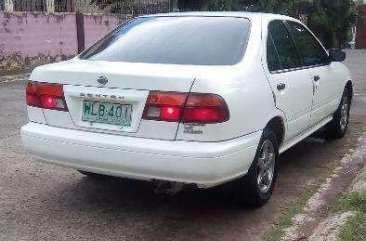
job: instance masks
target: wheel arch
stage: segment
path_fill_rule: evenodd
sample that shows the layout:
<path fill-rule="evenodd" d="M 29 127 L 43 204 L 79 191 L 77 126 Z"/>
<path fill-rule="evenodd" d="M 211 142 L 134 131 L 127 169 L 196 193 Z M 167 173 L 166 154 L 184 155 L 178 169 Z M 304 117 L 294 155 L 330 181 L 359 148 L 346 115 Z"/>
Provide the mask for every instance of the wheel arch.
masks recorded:
<path fill-rule="evenodd" d="M 267 123 L 266 128 L 270 128 L 275 134 L 278 142 L 278 144 L 280 147 L 283 142 L 285 137 L 285 123 L 284 119 L 280 116 L 275 116 Z"/>
<path fill-rule="evenodd" d="M 352 103 L 354 93 L 353 86 L 353 84 L 351 80 L 347 81 L 347 82 L 345 86 L 345 90 L 346 89 L 350 92 L 351 96 L 351 101 Z"/>

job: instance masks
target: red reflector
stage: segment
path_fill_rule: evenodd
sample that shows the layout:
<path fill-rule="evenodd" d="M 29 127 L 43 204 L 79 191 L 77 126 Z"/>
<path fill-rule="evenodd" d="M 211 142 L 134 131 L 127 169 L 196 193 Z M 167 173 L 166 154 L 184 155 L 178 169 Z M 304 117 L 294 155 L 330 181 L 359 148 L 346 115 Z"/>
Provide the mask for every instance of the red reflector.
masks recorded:
<path fill-rule="evenodd" d="M 36 82 L 28 81 L 26 88 L 26 99 L 27 105 L 47 109 L 59 110 L 68 111 L 67 106 L 64 98 L 63 87 L 62 85 Z"/>
<path fill-rule="evenodd" d="M 29 82 L 31 81 L 27 82 L 26 89 L 26 94 L 29 95 L 37 95 L 37 87 L 35 82 Z"/>
<path fill-rule="evenodd" d="M 182 120 L 183 123 L 219 123 L 227 121 L 229 118 L 229 112 L 226 104 L 224 100 L 220 96 L 213 94 L 190 93 L 185 108 Z"/>
<path fill-rule="evenodd" d="M 40 102 L 38 96 L 34 95 L 28 95 L 27 93 L 26 97 L 26 101 L 27 105 L 35 107 L 40 107 Z"/>
<path fill-rule="evenodd" d="M 197 122 L 214 123 L 218 122 L 222 122 L 225 118 L 225 113 L 220 110 L 221 109 L 201 108 L 186 108 L 184 114 L 183 121 L 184 123 Z"/>

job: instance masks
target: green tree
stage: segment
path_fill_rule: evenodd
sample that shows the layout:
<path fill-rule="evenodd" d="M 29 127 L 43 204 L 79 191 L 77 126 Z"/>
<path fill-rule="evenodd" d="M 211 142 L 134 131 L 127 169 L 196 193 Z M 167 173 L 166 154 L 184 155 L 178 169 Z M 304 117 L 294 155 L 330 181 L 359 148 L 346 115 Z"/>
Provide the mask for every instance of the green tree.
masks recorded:
<path fill-rule="evenodd" d="M 307 9 L 312 2 L 312 0 L 208 0 L 209 9 L 214 11 L 219 10 L 241 10 L 258 11 L 276 13 L 280 14 L 293 15 L 297 15 L 303 11 Z"/>
<path fill-rule="evenodd" d="M 242 10 L 257 11 L 275 13 L 289 15 L 297 18 L 304 17 L 305 21 L 307 20 L 308 26 L 318 35 L 327 48 L 337 47 L 335 48 L 345 47 L 345 43 L 349 40 L 349 33 L 356 22 L 357 16 L 357 11 L 355 2 L 352 0 L 209 0 L 203 1 L 198 0 L 202 6 L 207 5 L 209 10 L 213 11 Z"/>
<path fill-rule="evenodd" d="M 298 18 L 304 17 L 305 21 L 307 20 L 308 25 L 323 41 L 327 48 L 336 47 L 343 47 L 348 40 L 349 33 L 351 28 L 355 24 L 357 15 L 356 6 L 353 0 L 168 0 L 171 10 L 181 9 L 181 11 L 189 10 L 230 11 L 257 11 L 275 13 L 289 15 Z M 141 14 L 138 10 L 145 0 L 92 0 L 92 4 L 95 4 L 102 8 L 110 7 L 113 12 L 128 12 L 136 15 Z"/>
<path fill-rule="evenodd" d="M 356 6 L 353 0 L 315 0 L 314 3 L 313 10 L 308 16 L 308 25 L 323 41 L 327 48 L 336 47 L 344 47 L 345 43 L 350 40 L 348 38 L 351 27 L 355 25 L 357 17 L 357 11 Z"/>

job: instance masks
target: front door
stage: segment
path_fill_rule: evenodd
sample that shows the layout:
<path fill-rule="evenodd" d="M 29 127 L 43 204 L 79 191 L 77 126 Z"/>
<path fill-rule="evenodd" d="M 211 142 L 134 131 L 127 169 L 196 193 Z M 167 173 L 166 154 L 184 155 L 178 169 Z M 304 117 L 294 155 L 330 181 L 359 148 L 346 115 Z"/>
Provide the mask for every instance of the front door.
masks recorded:
<path fill-rule="evenodd" d="M 337 73 L 337 67 L 338 63 L 329 63 L 328 55 L 320 43 L 308 29 L 301 24 L 294 22 L 288 21 L 287 25 L 294 40 L 301 57 L 302 66 L 307 68 L 312 79 L 314 95 L 311 118 L 311 125 L 315 125 L 333 114 L 337 108 L 342 93 L 338 93 L 342 89 L 343 81 L 340 77 L 341 75 Z"/>
<path fill-rule="evenodd" d="M 277 108 L 283 111 L 287 119 L 287 130 L 285 139 L 285 143 L 300 135 L 310 127 L 310 121 L 313 96 L 313 82 L 307 69 L 301 69 L 301 62 L 297 51 L 293 41 L 283 21 L 276 21 L 271 21 L 268 27 L 269 31 L 267 41 L 267 61 L 269 72 L 269 79 L 275 98 Z"/>

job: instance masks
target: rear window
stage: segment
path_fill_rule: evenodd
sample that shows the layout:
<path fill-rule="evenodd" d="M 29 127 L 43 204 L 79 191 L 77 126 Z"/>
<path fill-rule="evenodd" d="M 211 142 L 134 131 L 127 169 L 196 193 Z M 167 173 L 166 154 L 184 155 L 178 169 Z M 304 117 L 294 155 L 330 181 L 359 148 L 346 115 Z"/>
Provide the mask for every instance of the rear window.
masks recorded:
<path fill-rule="evenodd" d="M 191 65 L 233 65 L 239 62 L 244 54 L 248 38 L 250 25 L 249 20 L 243 18 L 225 17 L 141 17 L 133 20 L 119 27 L 105 37 L 80 55 L 81 59 L 100 61 L 152 63 Z"/>

